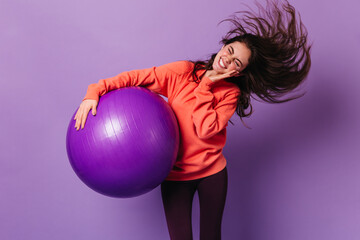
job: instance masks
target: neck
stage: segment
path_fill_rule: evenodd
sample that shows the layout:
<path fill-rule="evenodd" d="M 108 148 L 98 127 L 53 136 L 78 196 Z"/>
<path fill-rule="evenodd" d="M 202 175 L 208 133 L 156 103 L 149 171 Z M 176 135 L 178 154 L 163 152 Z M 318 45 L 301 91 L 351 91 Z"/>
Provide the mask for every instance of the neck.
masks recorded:
<path fill-rule="evenodd" d="M 204 75 L 206 77 L 212 76 L 216 74 L 215 73 L 214 70 L 207 70 Z"/>

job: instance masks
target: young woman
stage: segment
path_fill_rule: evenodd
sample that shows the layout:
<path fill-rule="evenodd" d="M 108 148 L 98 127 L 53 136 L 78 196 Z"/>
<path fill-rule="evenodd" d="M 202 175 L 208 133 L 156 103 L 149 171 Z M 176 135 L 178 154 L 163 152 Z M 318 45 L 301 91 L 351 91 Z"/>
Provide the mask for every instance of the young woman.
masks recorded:
<path fill-rule="evenodd" d="M 300 19 L 298 19 L 294 8 L 286 1 L 279 6 L 275 3 L 268 3 L 266 9 L 258 4 L 259 12 L 245 11 L 237 13 L 243 16 L 225 20 L 231 22 L 235 27 L 222 39 L 223 47 L 207 61 L 181 61 L 147 69 L 125 72 L 111 78 L 101 80 L 96 84 L 89 85 L 88 91 L 75 116 L 77 130 L 84 128 L 87 116 L 90 110 L 95 115 L 99 97 L 114 89 L 131 86 L 142 86 L 165 96 L 177 117 L 180 129 L 181 139 L 178 158 L 173 169 L 161 186 L 162 197 L 166 218 L 171 239 L 187 240 L 192 238 L 191 216 L 193 196 L 198 190 L 200 205 L 200 240 L 221 239 L 221 224 L 227 189 L 227 178 L 226 161 L 222 153 L 226 138 L 226 125 L 235 111 L 241 118 L 250 116 L 252 112 L 250 97 L 255 95 L 264 101 L 271 103 L 285 102 L 301 96 L 301 95 L 284 98 L 285 94 L 290 92 L 300 85 L 306 77 L 310 68 L 310 46 L 307 41 L 307 32 Z"/>

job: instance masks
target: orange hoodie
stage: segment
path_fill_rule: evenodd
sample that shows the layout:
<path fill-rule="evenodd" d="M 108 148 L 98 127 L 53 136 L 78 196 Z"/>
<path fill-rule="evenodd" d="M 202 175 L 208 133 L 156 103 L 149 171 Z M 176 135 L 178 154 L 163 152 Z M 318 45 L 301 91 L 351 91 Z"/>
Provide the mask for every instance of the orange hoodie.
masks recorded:
<path fill-rule="evenodd" d="M 222 153 L 226 140 L 226 127 L 229 120 L 236 110 L 237 98 L 240 93 L 239 88 L 234 84 L 222 80 L 214 83 L 208 77 L 203 77 L 200 83 L 188 80 L 193 80 L 192 73 L 194 64 L 187 61 L 180 61 L 161 66 L 147 69 L 124 72 L 114 77 L 100 80 L 97 84 L 93 84 L 89 85 L 87 93 L 84 99 L 93 99 L 97 100 L 103 95 L 112 90 L 123 87 L 138 86 L 145 87 L 168 98 L 168 102 L 177 117 L 180 131 L 180 144 L 178 157 L 174 167 L 166 179 L 176 181 L 192 180 L 212 175 L 222 170 L 226 165 L 226 160 Z M 197 74 L 201 76 L 206 70 L 200 70 Z"/>

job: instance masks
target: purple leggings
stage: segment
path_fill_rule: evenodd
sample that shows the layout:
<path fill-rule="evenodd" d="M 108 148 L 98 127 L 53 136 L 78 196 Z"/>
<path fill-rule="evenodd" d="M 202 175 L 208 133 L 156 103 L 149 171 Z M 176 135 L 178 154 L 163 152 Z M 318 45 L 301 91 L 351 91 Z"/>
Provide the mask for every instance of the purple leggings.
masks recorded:
<path fill-rule="evenodd" d="M 192 213 L 192 203 L 195 192 L 198 191 L 200 206 L 200 240 L 221 240 L 221 224 L 223 212 L 225 204 L 227 189 L 227 170 L 226 168 L 218 173 L 204 178 L 187 181 L 164 181 L 161 186 L 162 197 L 167 223 L 171 240 L 193 240 L 191 219 Z"/>

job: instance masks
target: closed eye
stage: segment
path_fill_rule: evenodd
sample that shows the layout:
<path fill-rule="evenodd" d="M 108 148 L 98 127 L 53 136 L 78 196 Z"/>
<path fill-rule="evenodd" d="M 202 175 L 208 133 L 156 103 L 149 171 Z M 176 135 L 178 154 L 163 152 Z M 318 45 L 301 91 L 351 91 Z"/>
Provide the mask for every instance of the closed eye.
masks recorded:
<path fill-rule="evenodd" d="M 238 59 L 235 60 L 236 65 L 240 68 L 243 66 L 242 62 Z M 230 46 L 229 49 L 229 53 L 232 54 L 234 53 L 234 50 L 232 46 Z"/>
<path fill-rule="evenodd" d="M 234 50 L 232 46 L 230 46 L 229 49 L 229 53 L 232 54 L 234 53 Z"/>

